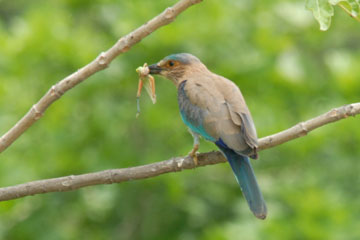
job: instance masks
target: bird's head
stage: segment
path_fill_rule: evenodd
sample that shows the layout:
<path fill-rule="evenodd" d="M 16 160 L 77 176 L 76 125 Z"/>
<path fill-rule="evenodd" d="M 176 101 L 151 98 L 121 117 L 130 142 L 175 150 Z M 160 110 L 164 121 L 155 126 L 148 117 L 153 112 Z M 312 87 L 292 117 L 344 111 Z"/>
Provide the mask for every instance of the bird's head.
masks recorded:
<path fill-rule="evenodd" d="M 183 81 L 191 74 L 198 71 L 206 68 L 199 59 L 191 54 L 187 53 L 180 53 L 176 54 L 173 54 L 166 57 L 157 63 L 149 66 L 150 74 L 158 74 L 172 81 L 177 86 Z"/>

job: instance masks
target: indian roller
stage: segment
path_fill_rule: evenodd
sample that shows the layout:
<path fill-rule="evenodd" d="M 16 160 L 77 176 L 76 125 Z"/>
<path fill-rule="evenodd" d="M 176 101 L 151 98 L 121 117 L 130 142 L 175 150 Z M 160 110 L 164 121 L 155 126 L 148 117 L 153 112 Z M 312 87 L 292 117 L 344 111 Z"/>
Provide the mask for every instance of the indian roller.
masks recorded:
<path fill-rule="evenodd" d="M 197 164 L 196 152 L 199 147 L 199 138 L 200 136 L 209 141 L 213 142 L 219 148 L 226 158 L 230 165 L 251 210 L 257 218 L 265 219 L 267 214 L 267 208 L 248 157 L 257 159 L 257 154 L 256 150 L 258 146 L 256 129 L 249 110 L 241 93 L 239 88 L 231 81 L 210 71 L 198 58 L 188 53 L 171 54 L 159 62 L 149 66 L 150 74 L 158 74 L 172 81 L 177 88 L 178 96 L 178 103 L 182 120 L 188 127 L 194 139 L 194 146 L 190 154 L 194 159 L 195 164 Z"/>

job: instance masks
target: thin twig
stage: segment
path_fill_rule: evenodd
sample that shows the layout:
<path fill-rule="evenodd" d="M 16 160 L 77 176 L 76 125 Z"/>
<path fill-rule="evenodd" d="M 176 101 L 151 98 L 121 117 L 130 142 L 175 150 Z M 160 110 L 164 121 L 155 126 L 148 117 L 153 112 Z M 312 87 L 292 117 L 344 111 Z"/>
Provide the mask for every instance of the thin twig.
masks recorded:
<path fill-rule="evenodd" d="M 103 52 L 95 59 L 90 63 L 52 86 L 44 96 L 35 104 L 29 110 L 13 127 L 0 138 L 0 153 L 6 149 L 30 127 L 39 119 L 41 118 L 46 110 L 52 103 L 60 98 L 63 94 L 95 73 L 108 67 L 114 58 L 130 49 L 135 44 L 159 28 L 172 22 L 176 17 L 178 15 L 189 7 L 202 1 L 203 0 L 181 0 L 173 6 L 168 8 L 160 14 L 127 35 L 119 39 L 111 48 L 104 52 Z"/>
<path fill-rule="evenodd" d="M 345 11 L 349 16 L 353 18 L 359 22 L 360 22 L 360 20 L 359 16 L 353 15 L 351 11 L 344 6 L 343 3 L 339 2 L 341 3 L 336 4 Z"/>
<path fill-rule="evenodd" d="M 8 187 L 0 188 L 0 201 L 4 201 L 42 193 L 69 191 L 93 185 L 119 183 L 126 181 L 148 178 L 171 172 L 181 171 L 185 169 L 193 169 L 195 166 L 192 158 L 186 157 L 176 157 L 169 160 L 159 162 L 141 166 L 119 169 L 113 169 L 97 172 L 49 179 L 30 182 Z M 270 136 L 259 139 L 259 151 L 276 146 L 286 142 L 306 135 L 311 131 L 324 125 L 352 116 L 360 114 L 360 102 L 332 109 L 331 111 L 309 120 L 298 124 L 288 129 Z M 203 166 L 225 162 L 227 162 L 220 152 L 210 152 L 198 154 L 198 166 Z"/>

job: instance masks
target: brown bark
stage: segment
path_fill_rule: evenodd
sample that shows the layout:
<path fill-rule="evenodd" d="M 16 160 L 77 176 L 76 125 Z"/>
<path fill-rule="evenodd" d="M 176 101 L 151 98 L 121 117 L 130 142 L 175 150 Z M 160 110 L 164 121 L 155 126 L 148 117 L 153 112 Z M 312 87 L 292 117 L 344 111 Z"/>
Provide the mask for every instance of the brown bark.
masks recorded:
<path fill-rule="evenodd" d="M 191 157 L 175 157 L 171 159 L 146 165 L 121 169 L 113 169 L 91 173 L 35 181 L 8 187 L 0 188 L 0 201 L 4 201 L 42 193 L 69 191 L 92 185 L 120 183 L 126 181 L 148 178 L 171 172 L 181 171 L 185 169 L 192 169 L 196 167 Z M 259 139 L 259 151 L 279 145 L 286 142 L 306 135 L 311 131 L 324 125 L 333 122 L 352 116 L 360 114 L 360 103 L 355 103 L 332 109 L 330 111 L 312 119 L 300 123 L 288 129 L 278 133 Z M 226 162 L 226 160 L 220 152 L 210 152 L 206 153 L 202 153 L 198 155 L 198 166 L 203 166 Z"/>
<path fill-rule="evenodd" d="M 30 127 L 38 120 L 42 117 L 47 108 L 69 90 L 71 89 L 97 72 L 106 68 L 112 61 L 117 56 L 127 51 L 135 44 L 159 28 L 172 22 L 176 17 L 178 15 L 189 7 L 202 1 L 203 0 L 181 0 L 173 6 L 168 8 L 163 12 L 146 23 L 127 35 L 119 39 L 111 48 L 106 51 L 101 53 L 98 57 L 88 64 L 72 74 L 63 79 L 51 87 L 48 91 L 37 103 L 33 105 L 27 113 L 9 130 L 0 138 L 0 153 L 6 149 Z"/>

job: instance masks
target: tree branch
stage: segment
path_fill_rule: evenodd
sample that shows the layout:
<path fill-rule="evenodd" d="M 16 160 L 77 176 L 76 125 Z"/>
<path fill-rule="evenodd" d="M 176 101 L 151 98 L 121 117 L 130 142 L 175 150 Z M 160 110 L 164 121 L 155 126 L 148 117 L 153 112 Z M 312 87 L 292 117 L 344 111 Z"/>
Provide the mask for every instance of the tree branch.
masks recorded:
<path fill-rule="evenodd" d="M 51 87 L 45 95 L 35 104 L 29 110 L 13 127 L 0 138 L 0 153 L 6 149 L 30 127 L 39 119 L 41 118 L 46 110 L 53 102 L 57 100 L 66 92 L 97 72 L 106 68 L 111 63 L 114 58 L 130 49 L 133 45 L 137 43 L 157 29 L 172 22 L 176 17 L 178 15 L 189 7 L 202 1 L 203 0 L 181 0 L 173 6 L 168 8 L 163 12 L 135 30 L 127 35 L 119 39 L 116 44 L 106 51 L 101 53 L 98 57 L 88 64 L 74 73 L 70 75 Z"/>
<path fill-rule="evenodd" d="M 176 157 L 169 160 L 159 162 L 146 165 L 121 169 L 113 169 L 97 172 L 49 179 L 30 182 L 8 187 L 0 188 L 0 201 L 4 201 L 42 193 L 69 191 L 93 185 L 119 183 L 126 181 L 148 178 L 171 172 L 181 171 L 185 169 L 191 169 L 195 168 L 192 158 L 188 157 Z M 340 120 L 355 115 L 360 114 L 360 102 L 332 109 L 332 110 L 319 116 L 296 125 L 286 130 L 260 139 L 259 142 L 259 151 L 279 145 L 286 142 L 306 135 L 311 131 L 326 124 Z M 227 162 L 220 152 L 210 152 L 198 154 L 198 165 L 203 166 L 225 162 Z"/>

